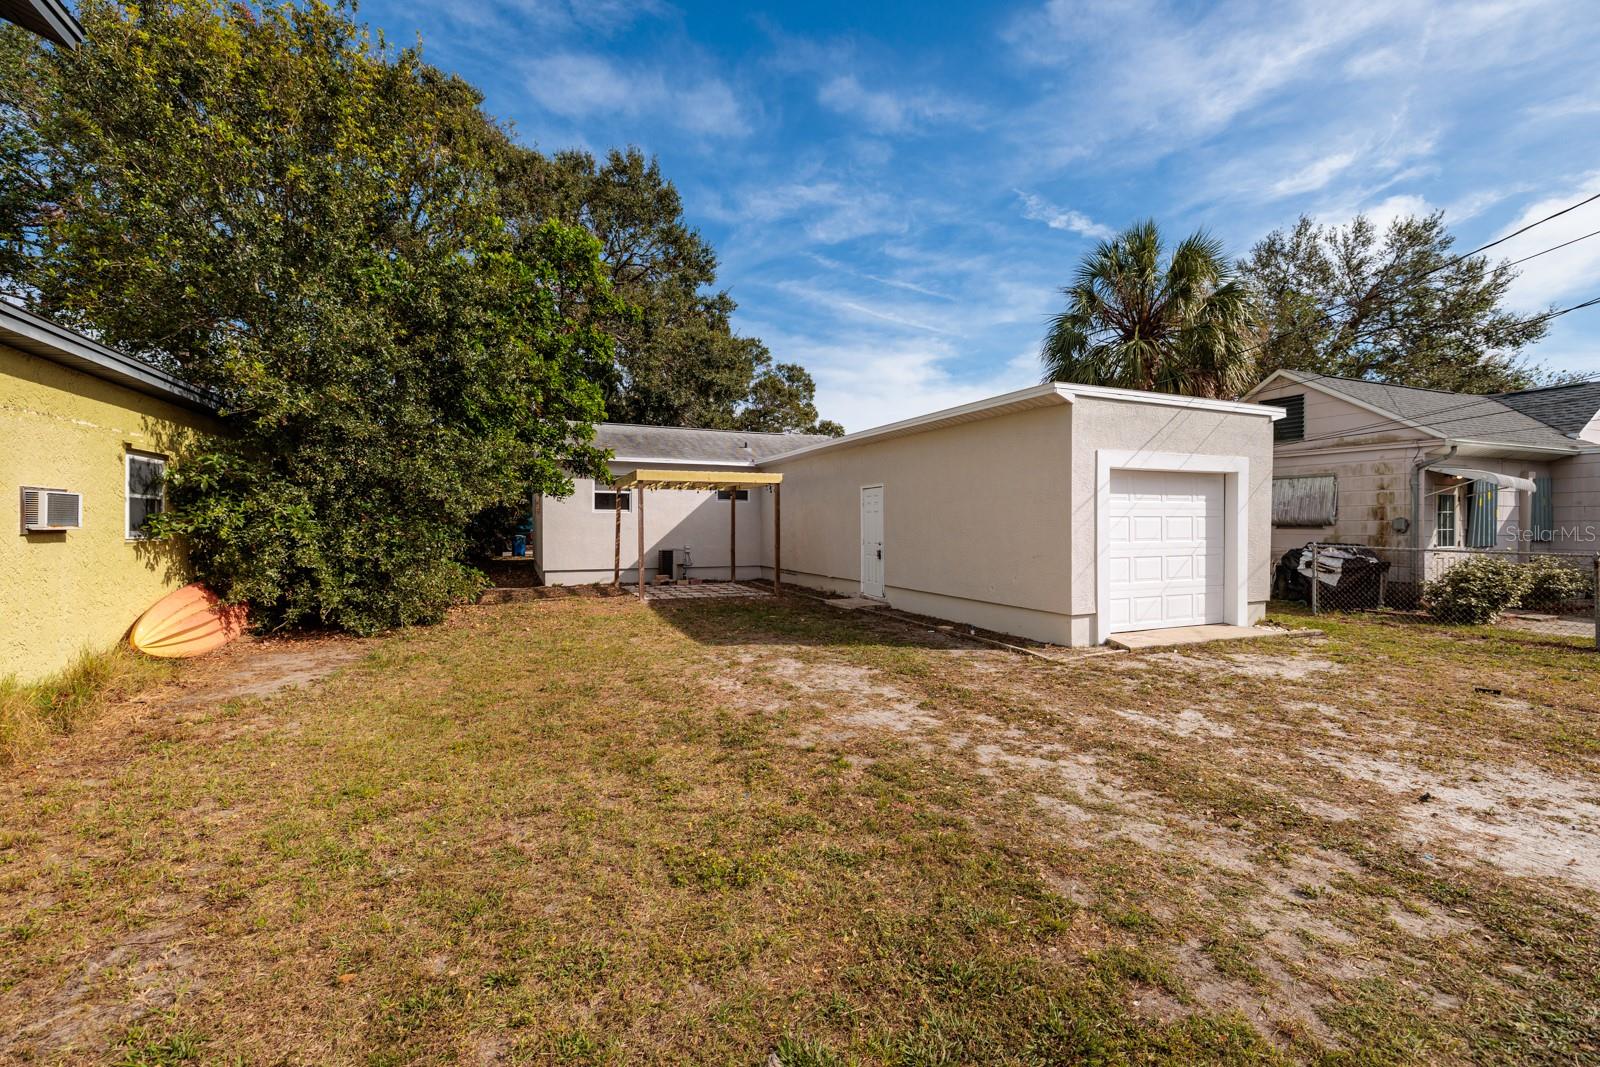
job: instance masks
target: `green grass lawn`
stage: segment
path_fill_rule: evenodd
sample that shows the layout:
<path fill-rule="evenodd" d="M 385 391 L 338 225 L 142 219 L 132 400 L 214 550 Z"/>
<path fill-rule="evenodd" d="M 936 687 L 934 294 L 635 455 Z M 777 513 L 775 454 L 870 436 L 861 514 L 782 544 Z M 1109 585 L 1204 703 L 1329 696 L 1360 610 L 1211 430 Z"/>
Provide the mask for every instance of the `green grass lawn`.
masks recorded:
<path fill-rule="evenodd" d="M 340 647 L 359 655 L 328 679 L 268 697 L 222 695 L 256 650 L 181 671 L 178 679 L 0 777 L 0 1062 L 140 1064 L 697 1063 L 868 1064 L 1228 1062 L 1591 1062 L 1600 1056 L 1600 898 L 1580 851 L 1599 840 L 1600 661 L 1578 643 L 1321 617 L 1328 638 L 1214 646 L 1152 656 L 1104 656 L 1056 665 L 797 600 L 665 604 L 575 599 L 462 610 L 448 625 Z"/>

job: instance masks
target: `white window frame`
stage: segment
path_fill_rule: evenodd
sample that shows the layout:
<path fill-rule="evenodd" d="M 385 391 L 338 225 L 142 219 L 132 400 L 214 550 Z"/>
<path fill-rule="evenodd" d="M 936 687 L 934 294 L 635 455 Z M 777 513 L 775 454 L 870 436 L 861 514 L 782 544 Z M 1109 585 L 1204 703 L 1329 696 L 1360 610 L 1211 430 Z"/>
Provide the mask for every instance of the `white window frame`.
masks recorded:
<path fill-rule="evenodd" d="M 1461 548 L 1462 538 L 1462 511 L 1459 486 L 1451 486 L 1438 492 L 1434 508 L 1434 548 Z M 1441 508 L 1442 502 L 1447 499 L 1450 501 L 1450 529 L 1451 539 L 1448 544 L 1444 543 L 1441 536 L 1443 527 L 1440 522 Z"/>
<path fill-rule="evenodd" d="M 162 487 L 160 497 L 161 513 L 167 513 L 166 477 L 169 459 L 166 455 L 127 448 L 124 453 L 124 525 L 125 541 L 139 541 L 152 539 L 150 535 L 138 529 L 134 529 L 131 522 L 131 504 L 136 495 L 139 499 L 151 499 L 145 494 L 132 494 L 131 489 L 131 466 L 134 459 L 158 463 L 161 469 Z"/>
<path fill-rule="evenodd" d="M 632 492 L 631 488 L 618 489 L 595 482 L 591 487 L 591 513 L 613 514 L 614 507 L 602 507 L 597 504 L 595 498 L 599 493 L 614 493 L 621 494 L 628 501 L 622 510 L 631 514 Z"/>

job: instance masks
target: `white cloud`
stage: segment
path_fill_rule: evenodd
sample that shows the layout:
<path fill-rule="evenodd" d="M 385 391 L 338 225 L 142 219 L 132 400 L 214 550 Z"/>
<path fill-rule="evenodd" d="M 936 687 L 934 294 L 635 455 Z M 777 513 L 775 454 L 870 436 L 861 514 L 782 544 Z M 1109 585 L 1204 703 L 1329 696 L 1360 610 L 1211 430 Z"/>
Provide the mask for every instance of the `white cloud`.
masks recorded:
<path fill-rule="evenodd" d="M 1518 275 L 1508 292 L 1507 301 L 1514 309 L 1525 312 L 1541 310 L 1553 304 L 1564 305 L 1600 295 L 1600 237 L 1590 237 L 1564 248 L 1551 251 L 1514 268 Z M 1488 254 L 1497 259 L 1516 260 L 1600 230 L 1600 201 L 1595 201 L 1532 229 L 1492 249 Z M 1600 170 L 1571 183 L 1562 191 L 1527 204 L 1496 236 L 1514 232 L 1600 191 Z"/>
<path fill-rule="evenodd" d="M 1343 151 L 1325 155 L 1312 161 L 1294 173 L 1280 179 L 1271 185 L 1269 191 L 1272 195 L 1281 197 L 1320 190 L 1325 187 L 1338 175 L 1350 167 L 1357 157 L 1354 151 Z"/>
<path fill-rule="evenodd" d="M 794 336 L 766 328 L 760 334 L 773 350 L 806 366 L 817 382 L 816 402 L 821 416 L 839 421 L 850 431 L 857 431 L 948 408 L 1033 384 L 1040 378 L 1036 360 L 1020 367 L 1016 359 L 984 372 L 962 373 L 957 369 L 959 350 L 950 342 L 939 338 L 919 339 L 859 335 L 837 340 L 819 340 L 812 335 Z"/>
<path fill-rule="evenodd" d="M 712 203 L 706 212 L 718 220 L 736 225 L 763 224 L 764 240 L 769 243 L 797 233 L 822 244 L 835 244 L 869 235 L 904 232 L 907 226 L 903 207 L 881 192 L 850 186 L 831 179 L 813 179 L 750 187 L 732 197 L 732 203 Z"/>
<path fill-rule="evenodd" d="M 818 92 L 818 102 L 838 113 L 855 118 L 878 132 L 901 132 L 921 125 L 972 120 L 979 113 L 975 107 L 952 97 L 928 90 L 911 93 L 866 89 L 853 74 L 834 75 L 822 84 Z"/>
<path fill-rule="evenodd" d="M 623 67 L 596 53 L 558 52 L 527 63 L 525 83 L 529 96 L 547 111 L 571 120 L 608 116 L 645 117 L 667 122 L 693 133 L 709 136 L 736 137 L 750 133 L 750 124 L 737 98 L 725 83 L 712 77 L 698 80 L 672 80 L 659 68 Z"/>
<path fill-rule="evenodd" d="M 1114 231 L 1109 227 L 1094 221 L 1082 213 L 1075 210 L 1060 208 L 1034 194 L 1014 190 L 1024 205 L 1024 217 L 1043 223 L 1052 229 L 1073 232 L 1092 239 L 1107 240 L 1114 236 Z"/>

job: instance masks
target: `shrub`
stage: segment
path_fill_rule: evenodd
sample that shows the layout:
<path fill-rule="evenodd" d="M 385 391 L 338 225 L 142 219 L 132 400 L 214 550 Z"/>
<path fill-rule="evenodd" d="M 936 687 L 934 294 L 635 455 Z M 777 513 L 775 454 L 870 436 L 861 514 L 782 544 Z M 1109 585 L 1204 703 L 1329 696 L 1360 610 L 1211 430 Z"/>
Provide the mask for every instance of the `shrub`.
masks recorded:
<path fill-rule="evenodd" d="M 1534 556 L 1530 562 L 1522 565 L 1526 586 L 1520 602 L 1525 607 L 1548 608 L 1570 601 L 1586 599 L 1594 594 L 1592 566 L 1589 560 L 1563 560 L 1549 556 Z"/>
<path fill-rule="evenodd" d="M 1423 592 L 1424 603 L 1429 613 L 1444 622 L 1478 624 L 1492 622 L 1505 610 L 1520 603 L 1530 583 L 1530 576 L 1524 564 L 1491 556 L 1473 555 L 1460 560 L 1439 577 L 1427 583 Z"/>

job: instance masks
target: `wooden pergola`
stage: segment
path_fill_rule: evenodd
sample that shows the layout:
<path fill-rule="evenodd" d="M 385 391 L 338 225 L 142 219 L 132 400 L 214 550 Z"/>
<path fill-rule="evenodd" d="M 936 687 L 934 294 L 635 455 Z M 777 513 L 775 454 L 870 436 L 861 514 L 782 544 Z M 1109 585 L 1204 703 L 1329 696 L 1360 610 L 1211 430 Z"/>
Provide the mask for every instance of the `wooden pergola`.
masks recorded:
<path fill-rule="evenodd" d="M 659 469 L 639 469 L 630 473 L 620 474 L 613 478 L 615 527 L 614 566 L 613 586 L 620 586 L 621 534 L 621 490 L 633 489 L 638 544 L 637 585 L 641 601 L 645 596 L 645 489 L 707 490 L 725 491 L 729 493 L 730 581 L 737 581 L 737 490 L 752 490 L 771 486 L 774 496 L 774 591 L 781 589 L 781 474 L 750 471 L 723 472 Z"/>

